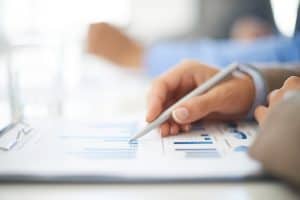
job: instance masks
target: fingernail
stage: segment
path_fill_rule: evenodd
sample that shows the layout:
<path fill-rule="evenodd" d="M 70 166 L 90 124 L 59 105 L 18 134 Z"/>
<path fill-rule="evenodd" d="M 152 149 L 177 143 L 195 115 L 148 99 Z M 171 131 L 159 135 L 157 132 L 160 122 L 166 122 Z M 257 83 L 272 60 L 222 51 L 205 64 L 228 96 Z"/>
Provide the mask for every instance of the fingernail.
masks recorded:
<path fill-rule="evenodd" d="M 185 108 L 179 108 L 175 110 L 174 110 L 172 114 L 173 117 L 175 121 L 181 123 L 187 120 L 187 119 L 189 115 L 189 111 Z"/>

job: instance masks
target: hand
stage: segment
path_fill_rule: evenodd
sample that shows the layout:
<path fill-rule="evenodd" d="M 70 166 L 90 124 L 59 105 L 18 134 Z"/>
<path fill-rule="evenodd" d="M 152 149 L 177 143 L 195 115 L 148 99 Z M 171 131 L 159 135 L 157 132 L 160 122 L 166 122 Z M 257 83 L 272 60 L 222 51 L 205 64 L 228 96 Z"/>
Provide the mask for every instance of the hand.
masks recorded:
<path fill-rule="evenodd" d="M 274 105 L 278 104 L 285 96 L 292 93 L 289 93 L 296 90 L 300 90 L 300 77 L 292 76 L 286 80 L 281 88 L 273 91 L 269 94 L 268 99 L 269 104 L 268 107 L 264 106 L 260 106 L 256 108 L 255 113 L 255 117 L 259 123 L 260 124 L 262 124 L 270 110 L 274 107 Z"/>
<path fill-rule="evenodd" d="M 172 119 L 160 126 L 160 129 L 162 136 L 175 135 L 179 133 L 179 131 L 188 131 L 192 122 L 205 118 L 224 120 L 232 120 L 240 118 L 246 114 L 251 107 L 254 97 L 255 89 L 251 78 L 243 74 L 238 77 L 233 76 L 219 84 L 204 94 L 193 98 L 183 103 L 174 110 L 172 114 Z M 193 61 L 184 61 L 173 69 L 164 74 L 154 81 L 148 99 L 148 112 L 146 117 L 146 121 L 150 122 L 157 118 L 160 113 L 179 99 L 217 73 L 218 70 L 209 66 Z"/>
<path fill-rule="evenodd" d="M 300 89 L 300 77 L 290 77 L 285 82 L 282 88 L 271 93 L 269 97 L 269 107 L 262 107 L 256 110 L 256 118 L 259 120 L 260 126 L 259 132 L 254 142 L 249 149 L 249 155 L 260 162 L 264 169 L 273 175 L 284 179 L 296 185 L 300 188 L 300 162 L 299 158 L 300 146 L 300 136 L 299 132 L 300 128 L 299 118 L 300 102 L 300 97 L 299 93 L 294 91 Z"/>
<path fill-rule="evenodd" d="M 141 66 L 143 55 L 143 50 L 141 46 L 135 41 L 130 38 L 115 27 L 111 25 L 104 23 L 98 23 L 94 24 L 91 24 L 89 28 L 88 37 L 88 52 L 97 56 L 100 56 L 114 63 L 122 66 L 133 67 L 137 67 Z"/>

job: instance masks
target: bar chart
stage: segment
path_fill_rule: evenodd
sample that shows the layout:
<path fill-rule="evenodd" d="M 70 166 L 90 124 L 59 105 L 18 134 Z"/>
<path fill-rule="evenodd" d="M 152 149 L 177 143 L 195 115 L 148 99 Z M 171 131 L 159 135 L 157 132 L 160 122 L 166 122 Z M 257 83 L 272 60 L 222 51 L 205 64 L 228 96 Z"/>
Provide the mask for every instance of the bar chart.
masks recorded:
<path fill-rule="evenodd" d="M 136 123 L 102 123 L 90 128 L 90 131 L 66 131 L 59 137 L 62 142 L 63 146 L 67 147 L 65 152 L 69 155 L 90 160 L 122 160 L 145 159 L 152 157 L 156 158 L 161 157 L 169 159 L 219 159 L 231 153 L 244 153 L 248 151 L 248 147 L 253 139 L 253 135 L 249 133 L 250 129 L 244 128 L 239 124 L 234 123 L 210 124 L 195 124 L 190 132 L 173 136 L 161 138 L 157 131 L 136 141 L 128 142 L 132 134 L 136 133 L 138 126 Z M 157 133 L 157 137 L 150 136 Z"/>
<path fill-rule="evenodd" d="M 183 159 L 196 159 L 219 158 L 222 156 L 219 152 L 218 146 L 212 134 L 210 134 L 210 128 L 205 127 L 201 124 L 196 124 L 193 128 L 191 132 L 187 134 L 183 134 L 179 136 L 164 139 L 164 146 L 168 148 L 167 152 L 168 156 L 179 157 Z"/>
<path fill-rule="evenodd" d="M 59 137 L 63 140 L 64 144 L 70 147 L 67 152 L 70 155 L 74 156 L 78 156 L 85 159 L 94 160 L 110 160 L 135 159 L 137 154 L 138 142 L 134 141 L 130 143 L 127 143 L 132 133 L 136 131 L 136 124 L 132 123 L 108 123 L 104 124 L 100 124 L 90 130 L 95 130 L 88 133 L 83 133 L 62 135 Z"/>

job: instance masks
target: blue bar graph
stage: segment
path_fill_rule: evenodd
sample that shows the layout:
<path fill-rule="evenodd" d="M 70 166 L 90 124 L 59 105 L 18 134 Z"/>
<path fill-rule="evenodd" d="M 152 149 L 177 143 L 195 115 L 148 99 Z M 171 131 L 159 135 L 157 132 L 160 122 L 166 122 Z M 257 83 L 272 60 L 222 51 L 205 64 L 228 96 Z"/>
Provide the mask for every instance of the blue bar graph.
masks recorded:
<path fill-rule="evenodd" d="M 62 135 L 60 137 L 62 141 L 75 145 L 75 148 L 69 150 L 67 153 L 71 155 L 78 156 L 85 159 L 109 160 L 112 159 L 135 159 L 136 157 L 138 145 L 138 141 L 133 141 L 130 143 L 128 143 L 132 133 L 136 132 L 136 125 L 132 124 L 120 123 L 104 123 L 92 127 L 97 128 L 97 132 L 86 133 L 82 133 L 78 132 L 74 134 Z M 97 133 L 99 130 L 99 134 Z"/>
<path fill-rule="evenodd" d="M 213 139 L 209 134 L 203 133 L 199 139 L 200 140 L 193 140 L 173 141 L 174 149 L 174 151 L 179 153 L 182 152 L 184 153 L 184 157 L 190 159 L 198 159 L 215 158 L 219 158 L 220 156 L 219 152 L 215 146 Z"/>

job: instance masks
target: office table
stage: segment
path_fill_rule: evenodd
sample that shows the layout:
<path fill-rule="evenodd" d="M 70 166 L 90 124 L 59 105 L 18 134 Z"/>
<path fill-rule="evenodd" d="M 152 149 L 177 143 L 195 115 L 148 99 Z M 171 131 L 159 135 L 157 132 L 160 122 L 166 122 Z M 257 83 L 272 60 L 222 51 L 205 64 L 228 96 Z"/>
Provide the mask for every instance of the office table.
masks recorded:
<path fill-rule="evenodd" d="M 187 199 L 191 200 L 196 199 L 229 199 L 250 200 L 254 199 L 291 200 L 300 198 L 293 190 L 283 183 L 269 182 L 253 182 L 249 183 L 201 183 L 197 184 L 195 183 L 159 184 L 0 184 L 0 200 L 15 200 L 19 199 L 26 200 L 32 200 L 53 199 L 57 200 L 64 199 L 70 199 L 74 200 L 81 199 L 115 199 L 130 200 L 141 199 L 145 200 L 149 199 L 170 199 L 174 200 L 181 199 Z"/>

